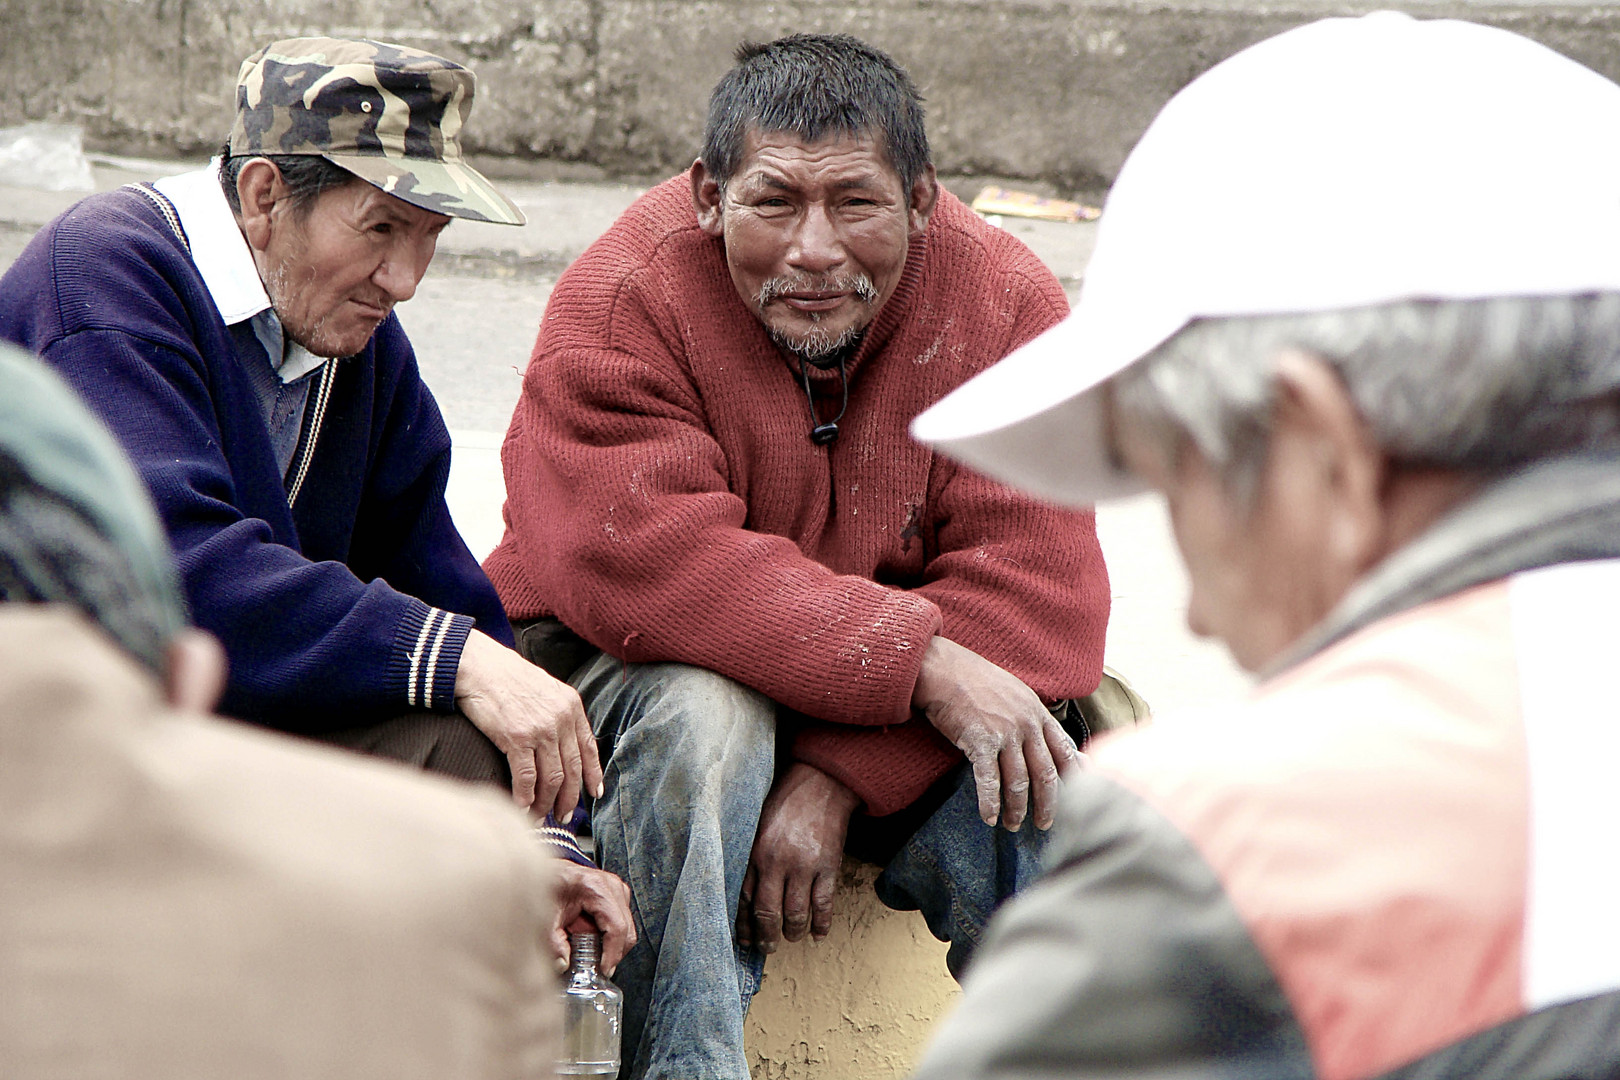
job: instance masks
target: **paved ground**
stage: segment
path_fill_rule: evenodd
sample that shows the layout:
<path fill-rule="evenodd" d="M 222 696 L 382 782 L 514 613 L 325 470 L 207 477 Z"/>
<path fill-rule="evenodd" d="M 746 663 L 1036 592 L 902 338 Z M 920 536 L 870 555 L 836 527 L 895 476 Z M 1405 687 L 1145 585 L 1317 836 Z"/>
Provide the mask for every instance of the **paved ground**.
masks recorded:
<path fill-rule="evenodd" d="M 473 549 L 481 555 L 499 539 L 504 491 L 499 465 L 499 443 L 520 389 L 520 375 L 554 278 L 640 193 L 634 186 L 598 183 L 513 183 L 504 185 L 530 218 L 527 227 L 515 228 L 457 222 L 445 233 L 435 265 L 413 300 L 397 309 L 456 439 L 450 494 L 451 510 Z M 1158 711 L 1177 709 L 1239 692 L 1247 683 L 1218 646 L 1190 638 L 1182 619 L 1186 581 L 1174 552 L 1159 499 L 1147 496 L 1103 507 L 1097 521 L 1113 582 L 1114 610 L 1108 641 L 1108 662 L 1128 675 Z M 1003 224 L 1045 260 L 1073 295 L 1091 250 L 1095 227 L 1004 219 Z M 34 230 L 75 201 L 75 195 L 0 187 L 0 270 L 11 263 Z M 103 158 L 96 165 L 97 185 L 103 189 L 180 170 L 177 165 Z M 969 199 L 978 181 L 952 187 Z"/>

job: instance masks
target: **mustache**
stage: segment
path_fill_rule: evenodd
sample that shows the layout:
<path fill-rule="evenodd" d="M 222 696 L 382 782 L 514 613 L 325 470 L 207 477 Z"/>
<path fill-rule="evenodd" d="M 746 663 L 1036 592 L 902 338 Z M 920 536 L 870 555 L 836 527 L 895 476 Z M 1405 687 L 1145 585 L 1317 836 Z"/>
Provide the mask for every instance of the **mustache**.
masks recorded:
<path fill-rule="evenodd" d="M 785 295 L 800 292 L 838 293 L 850 293 L 865 304 L 874 303 L 879 295 L 876 287 L 869 277 L 859 273 L 836 275 L 816 275 L 799 273 L 778 276 L 764 281 L 756 294 L 756 302 L 761 309 Z"/>

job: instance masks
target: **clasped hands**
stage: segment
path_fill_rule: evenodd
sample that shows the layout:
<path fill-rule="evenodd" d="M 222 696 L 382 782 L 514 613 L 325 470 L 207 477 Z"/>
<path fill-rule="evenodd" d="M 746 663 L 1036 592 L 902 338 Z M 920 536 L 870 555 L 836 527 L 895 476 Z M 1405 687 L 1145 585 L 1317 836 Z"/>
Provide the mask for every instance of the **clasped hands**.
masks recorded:
<path fill-rule="evenodd" d="M 1035 693 L 1016 676 L 960 645 L 936 635 L 925 652 L 911 704 L 966 755 L 973 772 L 982 820 L 1017 831 L 1031 812 L 1038 829 L 1048 829 L 1054 819 L 1061 778 L 1084 759 L 1075 744 Z M 861 802 L 843 783 L 808 764 L 796 763 L 778 780 L 764 806 L 739 901 L 736 928 L 737 942 L 772 954 L 781 940 L 824 939 L 831 927 L 834 896 L 850 819 Z"/>

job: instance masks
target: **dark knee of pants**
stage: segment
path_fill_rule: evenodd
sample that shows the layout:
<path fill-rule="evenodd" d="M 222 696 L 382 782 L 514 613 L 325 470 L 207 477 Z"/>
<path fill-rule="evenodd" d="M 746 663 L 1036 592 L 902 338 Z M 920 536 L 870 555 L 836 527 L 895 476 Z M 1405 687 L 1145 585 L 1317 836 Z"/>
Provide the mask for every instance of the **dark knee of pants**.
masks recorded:
<path fill-rule="evenodd" d="M 509 790 L 511 786 L 510 766 L 506 758 L 490 739 L 460 712 L 439 717 L 430 754 L 422 766 L 425 770 L 470 781 L 495 784 Z"/>
<path fill-rule="evenodd" d="M 473 723 L 460 713 L 414 712 L 362 727 L 330 734 L 323 740 L 367 754 L 415 766 L 423 770 L 472 782 L 496 784 L 509 790 L 511 785 L 509 765 L 504 755 Z"/>

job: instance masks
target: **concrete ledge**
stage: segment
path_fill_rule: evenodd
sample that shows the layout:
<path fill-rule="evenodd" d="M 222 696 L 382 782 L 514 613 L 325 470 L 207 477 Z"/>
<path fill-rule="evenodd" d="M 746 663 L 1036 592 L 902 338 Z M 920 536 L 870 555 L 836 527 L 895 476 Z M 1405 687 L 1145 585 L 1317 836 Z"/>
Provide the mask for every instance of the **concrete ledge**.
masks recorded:
<path fill-rule="evenodd" d="M 231 91 L 240 58 L 274 37 L 313 33 L 364 34 L 428 48 L 472 64 L 481 76 L 483 98 L 467 136 L 472 148 L 514 167 L 528 162 L 621 175 L 658 176 L 686 166 L 696 152 L 706 95 L 738 41 L 799 30 L 850 31 L 889 50 L 914 73 L 929 101 L 931 133 L 941 171 L 1042 179 L 1069 191 L 1097 192 L 1111 181 L 1127 152 L 1161 104 L 1196 74 L 1248 44 L 1313 18 L 1396 6 L 1423 15 L 1468 17 L 1525 33 L 1612 77 L 1620 77 L 1620 4 L 1286 2 L 1240 4 L 1226 1 L 1131 3 L 1048 0 L 211 0 L 76 0 L 72 3 L 0 0 L 0 124 L 45 119 L 81 123 L 96 148 L 145 153 L 207 153 L 228 131 Z"/>
<path fill-rule="evenodd" d="M 753 1080 L 802 1080 L 819 1076 L 844 1080 L 902 1080 L 913 1071 L 936 1021 L 951 1009 L 961 993 L 945 969 L 945 945 L 932 937 L 919 913 L 892 911 L 882 906 L 871 889 L 879 869 L 846 857 L 836 898 L 833 929 L 822 943 L 785 944 L 768 959 L 765 980 L 746 1017 L 745 1043 Z"/>

